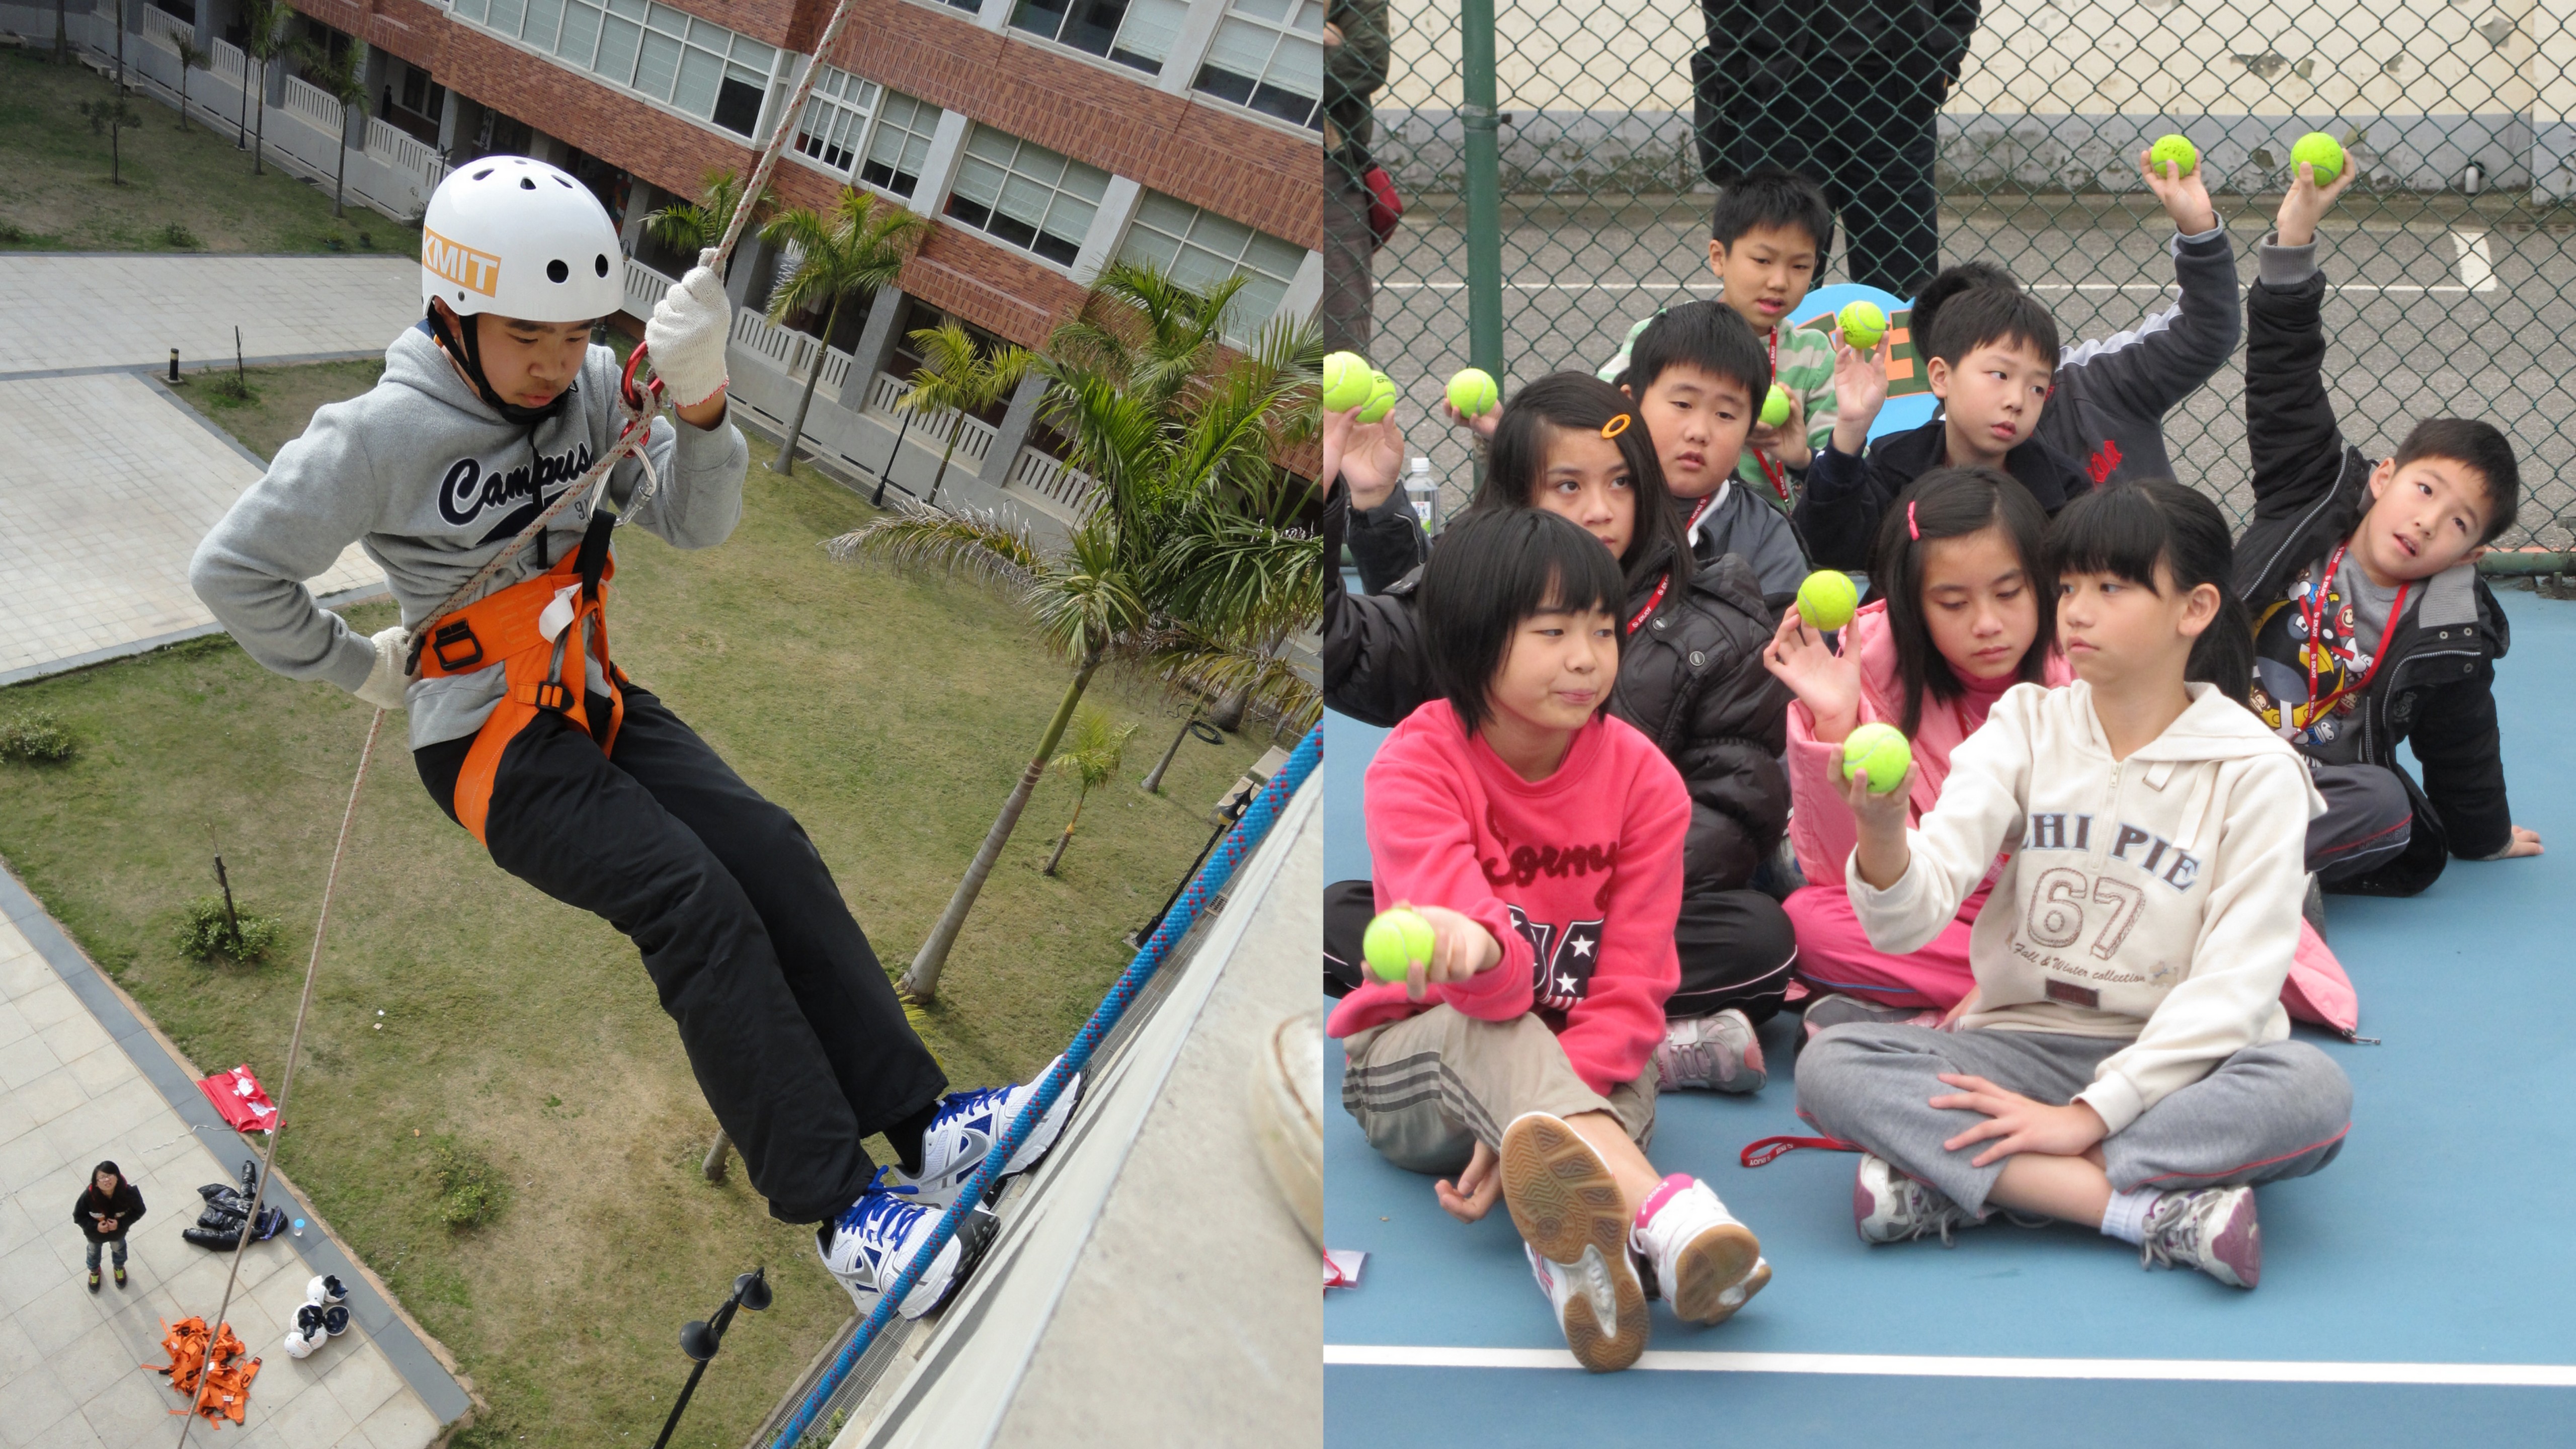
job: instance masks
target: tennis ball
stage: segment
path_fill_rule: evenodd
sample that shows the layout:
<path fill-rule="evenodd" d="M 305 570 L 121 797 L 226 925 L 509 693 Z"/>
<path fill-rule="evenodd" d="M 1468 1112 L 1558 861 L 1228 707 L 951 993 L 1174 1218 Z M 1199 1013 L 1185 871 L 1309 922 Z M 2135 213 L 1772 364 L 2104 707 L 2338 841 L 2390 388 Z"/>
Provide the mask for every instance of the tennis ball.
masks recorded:
<path fill-rule="evenodd" d="M 1365 359 L 1353 352 L 1339 351 L 1328 355 L 1323 362 L 1323 404 L 1326 410 L 1338 412 L 1361 406 L 1367 401 L 1374 382 L 1375 374 Z"/>
<path fill-rule="evenodd" d="M 1491 375 L 1479 368 L 1469 367 L 1453 375 L 1447 386 L 1447 400 L 1462 415 L 1472 419 L 1493 410 L 1498 402 L 1498 387 Z"/>
<path fill-rule="evenodd" d="M 1845 779 L 1855 769 L 1866 772 L 1870 794 L 1887 794 L 1901 784 L 1912 762 L 1910 747 L 1904 735 L 1894 726 L 1882 723 L 1867 723 L 1854 728 L 1843 744 L 1843 770 Z"/>
<path fill-rule="evenodd" d="M 1845 343 L 1855 351 L 1866 352 L 1876 348 L 1889 327 L 1888 317 L 1877 305 L 1864 300 L 1853 302 L 1840 310 L 1837 319 Z"/>
<path fill-rule="evenodd" d="M 1789 393 L 1776 383 L 1770 387 L 1760 412 L 1760 421 L 1763 426 L 1776 428 L 1787 422 L 1791 413 L 1792 400 Z"/>
<path fill-rule="evenodd" d="M 2179 134 L 2167 134 L 2157 139 L 2149 150 L 2149 162 L 2154 174 L 2161 178 L 2166 175 L 2169 163 L 2178 167 L 2180 175 L 2188 176 L 2196 171 L 2199 159 L 2197 150 L 2190 140 Z"/>
<path fill-rule="evenodd" d="M 1381 981 L 1398 982 L 1406 980 L 1412 961 L 1430 962 L 1436 941 L 1428 920 L 1412 909 L 1400 907 L 1376 915 L 1364 933 L 1364 957 L 1371 972 Z"/>
<path fill-rule="evenodd" d="M 2296 140 L 2291 153 L 2295 177 L 2295 165 L 2302 163 L 2312 165 L 2315 183 L 2320 188 L 2330 185 L 2341 173 L 2345 164 L 2344 148 L 2332 136 L 2322 132 L 2310 132 Z"/>
<path fill-rule="evenodd" d="M 1393 408 L 1397 399 L 1397 391 L 1391 379 L 1382 373 L 1373 373 L 1372 386 L 1358 414 L 1358 421 L 1372 424 L 1383 420 Z"/>
<path fill-rule="evenodd" d="M 1818 570 L 1807 576 L 1797 592 L 1797 603 L 1802 623 L 1822 631 L 1839 630 L 1847 625 L 1853 617 L 1858 601 L 1857 592 L 1849 576 L 1837 570 Z"/>

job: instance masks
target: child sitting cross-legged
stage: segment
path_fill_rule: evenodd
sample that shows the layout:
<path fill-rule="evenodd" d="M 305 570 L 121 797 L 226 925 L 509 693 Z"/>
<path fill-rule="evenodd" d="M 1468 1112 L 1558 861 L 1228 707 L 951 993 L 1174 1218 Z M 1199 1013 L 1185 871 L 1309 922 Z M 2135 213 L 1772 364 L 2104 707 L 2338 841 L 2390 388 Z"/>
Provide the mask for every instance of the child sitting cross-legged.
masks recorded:
<path fill-rule="evenodd" d="M 1420 619 L 1439 696 L 1412 712 L 1384 741 L 1365 775 L 1365 814 L 1377 908 L 1411 907 L 1430 923 L 1433 945 L 1402 983 L 1375 979 L 1342 999 L 1326 1027 L 1347 1049 L 1342 1099 L 1377 1151 L 1402 1168 L 1439 1175 L 1438 1202 L 1461 1221 L 1479 1221 L 1500 1199 L 1525 1240 L 1528 1260 L 1578 1362 L 1598 1372 L 1628 1367 L 1645 1347 L 1650 1325 L 1637 1258 L 1680 1318 L 1709 1324 L 1728 1318 L 1769 1280 L 1756 1239 L 1700 1180 L 1657 1172 L 1644 1153 L 1656 1116 L 1656 1050 L 1664 1035 L 1664 1003 L 1681 978 L 1674 937 L 1692 803 L 1677 771 L 1648 738 L 1604 710 L 1618 673 L 1627 588 L 1612 554 L 1578 526 L 1545 510 L 1477 508 L 1452 523 L 1424 571 Z"/>
<path fill-rule="evenodd" d="M 2279 997 L 2299 935 L 2304 824 L 2324 807 L 2297 755 L 2229 694 L 2247 677 L 2247 621 L 2231 590 L 2227 526 L 2213 503 L 2175 483 L 2148 480 L 2071 503 L 2049 535 L 2058 639 L 2078 679 L 2059 689 L 2017 684 L 1992 705 L 1983 727 L 1956 746 L 1939 800 L 1910 831 L 1906 791 L 1874 794 L 1856 770 L 1844 799 L 1858 825 L 1846 877 L 1853 913 L 1879 949 L 1903 953 L 1935 940 L 1991 869 L 1999 840 L 2008 854 L 1970 937 L 1976 987 L 1950 1015 L 1955 1030 L 1867 1021 L 1828 1028 L 1810 1041 L 1797 1067 L 1799 1111 L 1820 1128 L 1863 1147 L 1852 1210 L 1864 1241 L 1887 1243 L 1979 1225 L 1998 1207 L 2081 1224 L 2140 1247 L 2144 1263 L 2194 1267 L 2231 1286 L 2255 1287 L 2262 1258 L 2253 1185 L 2317 1171 L 2334 1158 L 2349 1127 L 2350 1085 L 2330 1056 L 2289 1036 Z"/>

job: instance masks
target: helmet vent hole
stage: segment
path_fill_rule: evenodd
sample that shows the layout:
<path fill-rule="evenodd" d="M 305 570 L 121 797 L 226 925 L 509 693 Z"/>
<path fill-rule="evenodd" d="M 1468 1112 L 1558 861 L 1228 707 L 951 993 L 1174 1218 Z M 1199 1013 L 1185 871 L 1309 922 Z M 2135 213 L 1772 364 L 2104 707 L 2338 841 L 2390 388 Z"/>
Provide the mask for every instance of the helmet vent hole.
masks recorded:
<path fill-rule="evenodd" d="M 493 168 L 486 168 L 473 174 L 472 179 L 478 181 L 488 178 L 493 172 Z"/>
<path fill-rule="evenodd" d="M 533 180 L 525 177 L 521 177 L 519 183 L 522 189 L 531 190 L 536 189 Z"/>
<path fill-rule="evenodd" d="M 610 267 L 606 254 L 602 253 L 595 256 L 595 272 L 597 276 L 604 278 L 609 275 Z"/>
<path fill-rule="evenodd" d="M 559 284 L 567 281 L 569 274 L 569 268 L 563 260 L 556 259 L 549 262 L 546 273 L 551 281 Z"/>
<path fill-rule="evenodd" d="M 553 179 L 557 180 L 559 185 L 571 190 L 572 185 L 571 180 L 559 175 Z"/>

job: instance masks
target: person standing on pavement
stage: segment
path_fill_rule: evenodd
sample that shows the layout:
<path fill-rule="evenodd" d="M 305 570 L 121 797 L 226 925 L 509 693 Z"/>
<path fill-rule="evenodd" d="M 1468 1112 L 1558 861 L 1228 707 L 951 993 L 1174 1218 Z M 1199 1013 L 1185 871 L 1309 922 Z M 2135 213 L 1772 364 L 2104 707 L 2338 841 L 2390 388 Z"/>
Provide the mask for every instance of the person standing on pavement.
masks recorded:
<path fill-rule="evenodd" d="M 1371 329 L 1373 252 L 1379 241 L 1372 224 L 1372 195 L 1367 178 L 1375 164 L 1368 150 L 1374 133 L 1370 99 L 1387 80 L 1390 46 L 1388 0 L 1332 0 L 1325 29 L 1325 208 L 1324 291 L 1321 316 L 1325 348 L 1366 353 Z"/>
<path fill-rule="evenodd" d="M 86 1235 L 87 1288 L 94 1294 L 100 1289 L 102 1246 L 112 1246 L 112 1263 L 115 1282 L 121 1288 L 127 1287 L 128 1231 L 147 1209 L 136 1187 L 125 1179 L 114 1161 L 100 1161 L 75 1205 L 72 1216 Z"/>
<path fill-rule="evenodd" d="M 1820 184 L 1843 222 L 1849 279 L 1909 298 L 1938 268 L 1938 220 L 1934 178 L 1937 112 L 1958 80 L 1980 9 L 1980 0 L 1863 0 L 1831 5 L 1809 0 L 1701 0 L 1709 44 L 1692 56 L 1696 136 L 1702 169 L 1710 182 L 1725 187 L 1765 164 L 1804 174 Z"/>

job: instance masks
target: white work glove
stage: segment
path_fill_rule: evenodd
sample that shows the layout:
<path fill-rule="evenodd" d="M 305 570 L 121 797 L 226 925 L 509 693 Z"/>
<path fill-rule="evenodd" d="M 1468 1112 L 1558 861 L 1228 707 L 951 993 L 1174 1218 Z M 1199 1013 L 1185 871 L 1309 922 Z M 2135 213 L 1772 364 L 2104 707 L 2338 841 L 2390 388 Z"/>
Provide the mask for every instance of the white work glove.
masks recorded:
<path fill-rule="evenodd" d="M 356 697 L 380 709 L 396 710 L 405 709 L 408 679 L 404 671 L 404 649 L 407 630 L 397 624 L 374 635 L 375 663 L 366 681 L 354 692 Z"/>
<path fill-rule="evenodd" d="M 672 401 L 681 406 L 693 406 L 714 395 L 727 381 L 726 351 L 729 338 L 730 308 L 721 277 L 705 266 L 695 266 L 669 288 L 646 325 L 645 341 L 654 371 L 663 382 Z"/>

